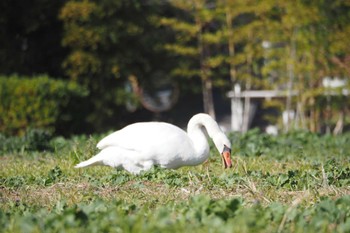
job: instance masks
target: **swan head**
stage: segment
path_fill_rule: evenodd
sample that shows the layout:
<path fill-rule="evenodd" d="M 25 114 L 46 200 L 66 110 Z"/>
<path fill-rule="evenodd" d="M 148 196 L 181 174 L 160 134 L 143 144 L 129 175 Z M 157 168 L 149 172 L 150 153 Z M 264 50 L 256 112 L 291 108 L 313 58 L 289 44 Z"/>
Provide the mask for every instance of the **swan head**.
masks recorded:
<path fill-rule="evenodd" d="M 230 168 L 232 167 L 231 152 L 231 144 L 225 134 L 221 133 L 218 134 L 214 136 L 216 137 L 213 137 L 213 141 L 216 147 L 221 154 L 222 161 L 224 169 L 225 168 Z"/>
<path fill-rule="evenodd" d="M 231 153 L 231 149 L 229 147 L 225 146 L 224 145 L 224 149 L 222 153 L 221 153 L 223 165 L 224 168 L 231 168 L 232 166 Z"/>

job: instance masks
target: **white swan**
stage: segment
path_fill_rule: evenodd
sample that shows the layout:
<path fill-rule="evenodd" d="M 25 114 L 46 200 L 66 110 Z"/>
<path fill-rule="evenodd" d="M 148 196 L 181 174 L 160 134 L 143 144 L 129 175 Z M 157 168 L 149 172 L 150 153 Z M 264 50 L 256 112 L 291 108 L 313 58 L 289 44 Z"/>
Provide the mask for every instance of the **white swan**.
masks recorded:
<path fill-rule="evenodd" d="M 188 123 L 187 133 L 178 127 L 168 123 L 160 122 L 153 122 L 135 123 L 130 125 L 103 138 L 96 146 L 101 149 L 100 153 L 86 161 L 82 162 L 75 166 L 77 168 L 93 165 L 105 165 L 117 168 L 122 168 L 134 174 L 138 174 L 142 171 L 148 170 L 154 165 L 159 165 L 163 168 L 174 169 L 184 166 L 194 166 L 203 163 L 209 156 L 209 147 L 203 127 L 205 128 L 208 134 L 213 140 L 214 144 L 221 154 L 224 168 L 232 167 L 230 151 L 231 143 L 225 135 L 220 129 L 217 123 L 207 114 L 200 113 L 193 116 Z"/>

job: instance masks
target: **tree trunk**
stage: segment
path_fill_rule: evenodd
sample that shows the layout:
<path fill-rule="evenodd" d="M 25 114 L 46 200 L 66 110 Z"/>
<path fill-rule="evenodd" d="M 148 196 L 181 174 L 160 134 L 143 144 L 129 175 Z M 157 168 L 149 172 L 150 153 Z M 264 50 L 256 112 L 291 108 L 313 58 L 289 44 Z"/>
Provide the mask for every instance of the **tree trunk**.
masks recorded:
<path fill-rule="evenodd" d="M 250 113 L 251 107 L 251 100 L 247 95 L 244 100 L 245 104 L 244 105 L 243 124 L 242 132 L 247 132 L 249 128 Z M 252 70 L 252 54 L 248 54 L 247 59 L 248 71 L 249 77 L 247 81 L 246 79 L 246 90 L 250 90 L 251 88 Z M 251 39 L 251 35 L 250 34 L 249 39 Z"/>
<path fill-rule="evenodd" d="M 233 87 L 236 81 L 236 73 L 237 73 L 232 60 L 235 54 L 234 43 L 233 37 L 232 22 L 232 16 L 229 7 L 226 7 L 226 20 L 228 36 L 228 44 L 229 56 L 230 62 L 229 60 L 230 68 L 230 76 L 232 84 Z"/>
<path fill-rule="evenodd" d="M 339 118 L 333 131 L 333 134 L 336 135 L 341 134 L 343 130 L 344 124 L 344 119 L 345 111 L 343 110 L 341 110 L 339 114 Z"/>
<path fill-rule="evenodd" d="M 316 122 L 317 120 L 316 114 L 315 99 L 314 97 L 311 97 L 309 101 L 310 111 L 309 124 L 309 128 L 311 132 L 316 132 L 317 130 Z"/>
<path fill-rule="evenodd" d="M 216 118 L 215 113 L 213 97 L 212 88 L 212 80 L 209 78 L 205 78 L 207 79 L 202 79 L 202 84 L 203 100 L 204 112 L 207 113 L 214 119 Z"/>
<path fill-rule="evenodd" d="M 289 62 L 287 60 L 287 66 L 288 78 L 287 89 L 286 108 L 286 110 L 288 114 L 287 122 L 285 130 L 287 133 L 290 129 L 291 123 L 292 118 L 291 120 L 290 114 L 289 114 L 292 109 L 292 92 L 294 80 L 294 63 L 296 60 L 296 45 L 295 38 L 296 30 L 295 28 L 292 34 L 291 43 L 289 50 L 290 57 Z"/>
<path fill-rule="evenodd" d="M 208 114 L 214 119 L 215 119 L 215 114 L 213 97 L 212 90 L 212 81 L 209 75 L 209 69 L 207 65 L 205 63 L 205 59 L 208 55 L 207 56 L 208 51 L 206 51 L 207 49 L 203 41 L 202 34 L 203 32 L 202 23 L 199 17 L 196 17 L 196 23 L 198 28 L 200 29 L 198 33 L 198 47 L 201 76 L 202 85 L 203 101 L 204 112 Z"/>

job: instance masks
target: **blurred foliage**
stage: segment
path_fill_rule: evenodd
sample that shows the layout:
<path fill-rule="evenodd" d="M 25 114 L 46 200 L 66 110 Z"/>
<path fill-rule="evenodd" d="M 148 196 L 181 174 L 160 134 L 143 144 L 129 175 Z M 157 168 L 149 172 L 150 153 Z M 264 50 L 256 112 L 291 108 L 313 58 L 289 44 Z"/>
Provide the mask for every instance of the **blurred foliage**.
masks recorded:
<path fill-rule="evenodd" d="M 166 44 L 165 49 L 187 61 L 181 62 L 171 71 L 173 75 L 185 77 L 199 77 L 203 80 L 212 79 L 214 85 L 231 89 L 235 83 L 240 83 L 243 89 L 264 89 L 295 90 L 299 91 L 298 97 L 291 97 L 292 100 L 279 99 L 274 101 L 277 110 L 296 109 L 303 122 L 301 128 L 305 128 L 315 131 L 321 131 L 329 117 L 325 117 L 331 110 L 333 115 L 343 114 L 344 108 L 325 110 L 324 104 L 319 104 L 318 98 L 326 93 L 321 82 L 327 76 L 347 78 L 350 74 L 348 59 L 350 52 L 348 44 L 344 38 L 350 36 L 348 28 L 350 18 L 348 14 L 349 4 L 343 1 L 291 1 L 277 2 L 273 0 L 258 1 L 194 1 L 172 0 L 171 5 L 177 10 L 173 15 L 160 17 L 158 24 L 171 28 L 176 33 L 175 38 Z"/>
<path fill-rule="evenodd" d="M 293 131 L 279 135 L 278 137 L 262 133 L 259 129 L 255 128 L 250 130 L 244 134 L 235 133 L 231 134 L 233 148 L 231 150 L 237 150 L 243 156 L 258 156 L 267 155 L 278 159 L 282 158 L 286 159 L 290 156 L 294 156 L 297 154 L 306 158 L 310 157 L 314 158 L 319 157 L 332 159 L 332 155 L 348 155 L 347 150 L 350 149 L 350 145 L 348 145 L 350 141 L 350 134 L 346 133 L 337 137 L 330 135 L 322 136 L 321 134 L 317 134 L 301 130 L 297 131 Z M 318 148 L 324 148 L 324 150 L 318 150 Z"/>
<path fill-rule="evenodd" d="M 188 202 L 176 204 L 171 203 L 151 209 L 147 206 L 143 207 L 120 200 L 109 201 L 97 200 L 90 203 L 80 203 L 69 207 L 64 200 L 56 203 L 50 211 L 46 209 L 33 209 L 21 202 L 13 203 L 12 213 L 0 210 L 0 225 L 5 232 L 61 232 L 65 231 L 104 232 L 198 232 L 208 231 L 213 232 L 319 232 L 346 232 L 350 231 L 349 216 L 350 197 L 346 196 L 336 199 L 326 198 L 313 206 L 305 208 L 296 206 L 289 207 L 278 203 L 271 203 L 265 207 L 258 203 L 253 206 L 245 206 L 241 199 L 227 199 L 217 200 L 204 195 L 198 195 L 190 198 Z"/>
<path fill-rule="evenodd" d="M 48 76 L 24 77 L 14 75 L 9 77 L 5 76 L 0 76 L 0 131 L 8 135 L 23 135 L 28 128 L 38 128 L 47 130 L 53 133 L 58 126 L 58 123 L 63 123 L 72 119 L 72 115 L 76 109 L 65 109 L 74 98 L 81 98 L 87 95 L 87 90 L 73 82 L 67 82 L 60 80 L 52 80 Z"/>
<path fill-rule="evenodd" d="M 128 114 L 124 105 L 135 100 L 134 94 L 125 87 L 129 85 L 129 78 L 134 75 L 143 87 L 155 82 L 163 82 L 159 78 L 169 81 L 170 77 L 166 75 L 167 67 L 172 66 L 171 60 L 167 59 L 167 55 L 161 48 L 168 34 L 162 29 L 156 27 L 152 21 L 152 16 L 167 10 L 166 4 L 156 1 L 141 2 L 135 1 L 119 1 L 107 0 L 105 1 L 68 1 L 60 11 L 59 18 L 64 24 L 65 33 L 62 42 L 64 46 L 70 49 L 70 53 L 64 61 L 63 66 L 69 78 L 89 88 L 90 92 L 89 99 L 91 112 L 87 117 L 88 121 L 93 123 L 95 130 L 100 130 L 107 125 L 106 122 L 118 122 Z M 159 73 L 164 74 L 159 77 Z"/>
<path fill-rule="evenodd" d="M 23 136 L 5 136 L 4 134 L 0 134 L 0 148 L 1 154 L 8 153 L 16 153 L 26 151 L 43 151 L 52 149 L 50 142 L 53 136 L 51 132 L 41 129 L 30 129 L 28 128 Z"/>
<path fill-rule="evenodd" d="M 29 1 L 15 0 L 2 0 L 0 3 L 0 8 L 2 12 L 0 16 L 0 75 L 10 75 L 14 73 L 22 75 L 26 75 L 30 76 L 45 73 L 52 77 L 63 77 L 64 73 L 61 64 L 66 56 L 68 51 L 61 46 L 63 27 L 58 18 L 59 11 L 67 0 L 54 1 L 48 0 L 33 0 Z"/>
<path fill-rule="evenodd" d="M 305 120 L 304 128 L 321 132 L 324 120 L 334 121 L 330 115 L 344 114 L 344 106 L 341 110 L 331 107 L 331 113 L 323 108 L 315 97 L 325 93 L 321 82 L 325 76 L 347 78 L 350 74 L 349 63 L 350 49 L 348 45 L 350 18 L 348 13 L 350 7 L 348 1 L 337 0 L 333 1 L 302 0 L 277 2 L 273 0 L 258 1 L 250 0 L 221 0 L 211 1 L 203 0 L 189 1 L 179 0 L 163 1 L 151 0 L 147 1 L 107 0 L 66 0 L 62 1 L 36 0 L 25 2 L 18 0 L 5 0 L 0 2 L 0 7 L 4 12 L 0 17 L 0 74 L 34 75 L 40 73 L 46 73 L 52 77 L 70 78 L 88 89 L 89 93 L 85 104 L 89 106 L 89 113 L 84 116 L 91 130 L 104 130 L 112 124 L 120 124 L 131 116 L 124 106 L 136 99 L 133 92 L 127 89 L 129 77 L 135 76 L 141 87 L 146 87 L 151 90 L 160 83 L 176 83 L 180 88 L 182 96 L 189 93 L 197 96 L 202 89 L 203 95 L 208 95 L 203 104 L 210 105 L 210 94 L 212 86 L 225 91 L 231 90 L 235 83 L 240 83 L 243 89 L 295 89 L 300 93 L 292 102 L 291 107 L 298 110 Z M 286 109 L 285 100 L 273 102 L 281 109 Z"/>

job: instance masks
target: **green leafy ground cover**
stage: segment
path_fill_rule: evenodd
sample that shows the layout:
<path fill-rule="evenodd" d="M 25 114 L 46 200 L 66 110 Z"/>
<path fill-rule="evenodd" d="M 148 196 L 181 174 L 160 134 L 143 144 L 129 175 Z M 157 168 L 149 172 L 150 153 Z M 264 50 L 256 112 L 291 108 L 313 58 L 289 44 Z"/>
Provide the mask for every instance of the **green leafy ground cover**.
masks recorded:
<path fill-rule="evenodd" d="M 195 167 L 187 167 L 176 170 L 164 170 L 156 168 L 137 176 L 105 167 L 93 167 L 79 170 L 72 167 L 79 161 L 89 158 L 97 152 L 95 146 L 101 136 L 90 137 L 82 136 L 67 139 L 42 136 L 40 132 L 28 133 L 26 140 L 0 137 L 0 232 L 350 232 L 350 134 L 333 137 L 301 132 L 272 137 L 253 130 L 244 135 L 232 135 L 234 168 L 227 170 L 223 170 L 216 150 L 212 147 L 210 159 L 202 165 Z"/>

